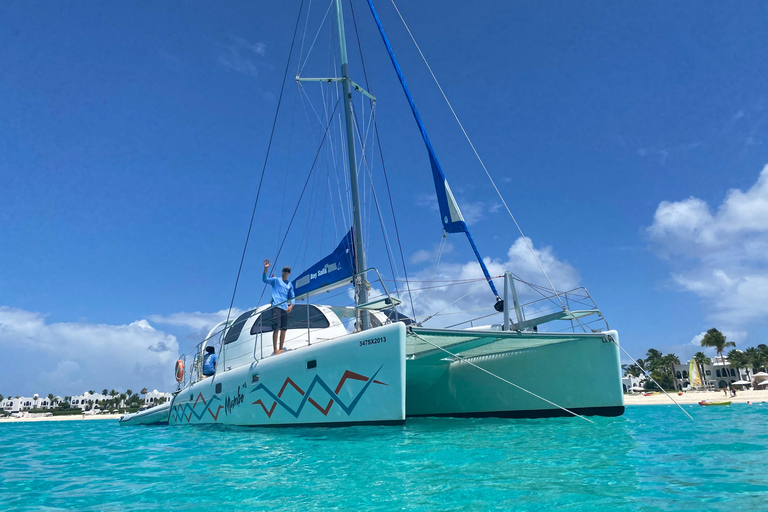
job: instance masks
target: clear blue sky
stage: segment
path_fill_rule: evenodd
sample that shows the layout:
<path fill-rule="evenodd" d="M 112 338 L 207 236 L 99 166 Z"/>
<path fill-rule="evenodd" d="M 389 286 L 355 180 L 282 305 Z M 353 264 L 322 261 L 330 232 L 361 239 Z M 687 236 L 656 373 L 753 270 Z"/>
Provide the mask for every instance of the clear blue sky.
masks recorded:
<path fill-rule="evenodd" d="M 2 395 L 39 393 L 76 394 L 84 389 L 170 387 L 173 363 L 228 307 L 262 167 L 299 2 L 10 2 L 0 4 L 0 343 L 5 355 L 0 387 Z M 521 226 L 562 284 L 587 286 L 629 352 L 639 358 L 651 347 L 687 358 L 699 349 L 690 342 L 710 327 L 718 327 L 742 348 L 768 342 L 768 170 L 768 111 L 766 58 L 768 6 L 761 2 L 462 2 L 426 0 L 401 3 L 400 9 Z M 409 274 L 429 277 L 441 233 L 425 151 L 365 3 L 353 0 L 368 74 L 378 100 L 376 112 Z M 455 195 L 467 214 L 481 252 L 499 266 L 528 265 L 519 249 L 518 233 L 478 165 L 389 2 L 377 5 Z M 294 58 L 252 239 L 235 305 L 240 310 L 258 303 L 262 259 L 274 256 L 279 233 L 295 205 L 321 136 L 292 79 L 299 64 Z M 278 264 L 307 265 L 331 251 L 338 241 L 324 203 L 329 156 L 323 152 L 316 175 Z M 473 258 L 463 237 L 452 234 L 439 271 L 443 277 L 460 277 Z M 322 31 L 303 77 L 329 72 L 328 30 Z M 371 220 L 371 262 L 391 277 L 380 240 L 378 222 Z M 328 3 L 314 1 L 303 56 Z M 352 79 L 366 83 L 357 58 L 353 58 Z M 378 164 L 372 167 L 378 194 L 385 194 Z M 347 17 L 348 44 L 354 53 L 352 19 Z M 477 303 L 488 307 L 494 298 L 484 295 Z"/>

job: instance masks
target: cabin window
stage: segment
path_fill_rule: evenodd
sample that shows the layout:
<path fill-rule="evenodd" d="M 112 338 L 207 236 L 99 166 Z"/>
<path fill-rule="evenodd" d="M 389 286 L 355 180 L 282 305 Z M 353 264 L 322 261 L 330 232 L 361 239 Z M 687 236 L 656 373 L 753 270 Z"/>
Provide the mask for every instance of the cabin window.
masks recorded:
<path fill-rule="evenodd" d="M 680 371 L 677 371 L 676 374 L 677 379 L 681 379 L 682 377 L 682 375 Z"/>
<path fill-rule="evenodd" d="M 731 377 L 735 377 L 736 375 L 735 369 L 730 369 L 730 375 Z"/>
<path fill-rule="evenodd" d="M 312 305 L 302 304 L 295 304 L 288 316 L 287 329 L 321 329 L 330 327 L 330 323 L 326 317 L 318 307 Z M 251 335 L 272 332 L 272 309 L 268 309 L 262 313 L 261 317 L 257 319 L 250 331 Z"/>
<path fill-rule="evenodd" d="M 223 342 L 225 345 L 236 341 L 239 337 L 246 321 L 254 314 L 256 310 L 254 309 L 246 312 L 242 314 L 238 317 L 230 328 Z"/>
<path fill-rule="evenodd" d="M 720 370 L 716 370 L 716 377 L 720 378 L 721 377 L 721 373 Z"/>

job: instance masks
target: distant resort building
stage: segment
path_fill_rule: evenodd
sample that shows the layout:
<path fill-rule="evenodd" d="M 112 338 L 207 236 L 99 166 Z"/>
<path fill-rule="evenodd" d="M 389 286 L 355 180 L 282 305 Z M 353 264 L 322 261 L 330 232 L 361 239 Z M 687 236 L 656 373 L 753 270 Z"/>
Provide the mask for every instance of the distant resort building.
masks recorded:
<path fill-rule="evenodd" d="M 6 398 L 0 402 L 0 410 L 12 413 L 28 411 L 35 409 L 53 409 L 57 404 L 66 401 L 61 397 L 57 396 L 51 401 L 47 397 L 41 397 L 36 395 L 32 397 L 10 397 Z M 70 408 L 85 410 L 96 409 L 101 409 L 104 404 L 113 399 L 111 395 L 107 394 L 84 392 L 83 394 L 71 396 L 69 400 Z M 152 405 L 172 399 L 172 393 L 165 393 L 154 390 L 152 392 L 148 392 L 144 397 L 146 405 Z M 125 407 L 125 403 L 121 400 L 120 407 Z"/>
<path fill-rule="evenodd" d="M 712 363 L 703 365 L 702 388 L 713 390 L 725 388 L 737 381 L 749 381 L 755 383 L 752 378 L 753 374 L 752 368 L 732 368 L 726 356 L 721 357 L 717 356 L 711 359 Z M 676 364 L 674 368 L 676 381 L 679 389 L 685 390 L 693 388 L 692 377 L 690 373 L 691 359 L 684 364 Z M 627 374 L 622 380 L 623 389 L 624 393 L 641 390 L 648 379 L 644 376 L 636 377 Z"/>

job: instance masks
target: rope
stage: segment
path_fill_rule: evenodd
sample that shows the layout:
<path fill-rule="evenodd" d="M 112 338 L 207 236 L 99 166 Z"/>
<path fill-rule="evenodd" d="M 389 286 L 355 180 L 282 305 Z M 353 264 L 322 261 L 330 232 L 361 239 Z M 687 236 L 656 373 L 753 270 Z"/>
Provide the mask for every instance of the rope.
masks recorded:
<path fill-rule="evenodd" d="M 394 210 L 393 203 L 384 160 L 382 147 L 379 135 L 375 112 L 373 108 L 371 114 L 374 133 L 379 150 L 380 158 L 387 191 L 390 208 L 392 214 L 398 247 L 405 277 L 405 282 L 413 316 L 415 316 L 415 311 L 408 275 L 401 243 L 397 221 Z M 353 2 L 350 0 L 349 4 L 351 10 L 354 28 L 356 36 L 366 88 L 371 92 L 371 87 L 369 83 L 357 26 Z"/>
<path fill-rule="evenodd" d="M 275 257 L 274 261 L 276 262 L 279 257 L 297 213 L 299 207 L 315 167 L 322 148 L 332 121 L 333 116 L 338 106 L 339 102 L 337 101 L 331 116 L 331 120 L 326 127 L 324 134 L 317 151 L 313 162 L 303 188 L 289 223 L 286 229 L 286 233 Z M 266 289 L 266 285 L 264 285 L 258 302 L 260 303 L 263 297 L 264 292 Z"/>
<path fill-rule="evenodd" d="M 693 418 L 688 412 L 684 410 L 680 404 L 670 395 L 664 389 L 646 370 L 642 368 L 632 356 L 619 344 L 616 341 L 612 336 L 608 335 L 613 343 L 617 345 L 625 355 L 631 359 L 635 365 L 643 371 L 645 375 L 653 381 L 664 393 L 674 403 L 679 407 L 681 411 L 693 421 Z"/>
<path fill-rule="evenodd" d="M 441 86 L 403 17 L 394 1 L 395 0 L 391 0 L 393 5 L 430 73 L 463 133 L 478 160 L 511 218 L 516 226 L 526 244 L 538 265 L 564 309 L 566 309 L 558 293 L 539 259 L 536 255 L 534 250 L 528 239 L 524 234 L 520 226 L 503 197 L 495 183 L 461 122 Z"/>
<path fill-rule="evenodd" d="M 293 52 L 302 11 L 305 0 L 302 0 L 296 22 L 282 83 L 267 149 L 255 200 L 243 251 L 229 308 L 226 321 L 229 321 L 240 277 L 255 216 L 256 208 L 259 200 L 269 156 L 274 136 L 278 116 L 280 109 L 291 58 Z"/>
<path fill-rule="evenodd" d="M 474 292 L 481 287 L 484 287 L 485 283 L 485 280 L 483 280 L 483 284 L 473 287 L 469 292 L 453 302 L 449 304 L 444 308 L 429 316 L 417 324 L 420 326 L 425 322 L 436 316 L 450 307 L 463 299 Z"/>
<path fill-rule="evenodd" d="M 538 395 L 535 393 L 497 375 L 473 363 L 467 359 L 452 353 L 444 348 L 437 345 L 427 340 L 412 331 L 410 333 L 419 339 L 448 354 L 484 372 L 493 377 L 514 387 L 539 399 L 587 422 L 593 424 L 594 422 L 579 414 Z"/>

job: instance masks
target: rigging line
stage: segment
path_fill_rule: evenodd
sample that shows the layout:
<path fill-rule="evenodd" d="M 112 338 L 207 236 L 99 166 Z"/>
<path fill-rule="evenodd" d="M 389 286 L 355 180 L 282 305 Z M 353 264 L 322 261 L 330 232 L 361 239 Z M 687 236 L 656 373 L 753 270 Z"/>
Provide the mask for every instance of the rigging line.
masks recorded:
<path fill-rule="evenodd" d="M 305 20 L 304 30 L 303 31 L 302 38 L 297 66 L 296 77 L 300 76 L 301 63 L 303 55 L 304 45 L 308 27 L 308 23 L 311 11 L 312 4 L 312 0 L 310 0 L 308 6 L 307 14 Z"/>
<path fill-rule="evenodd" d="M 434 279 L 437 275 L 438 270 L 440 261 L 446 244 L 447 239 L 447 235 L 445 231 L 444 231 L 439 244 L 434 266 L 432 270 L 431 279 Z M 430 292 L 426 292 L 421 302 L 423 306 L 426 305 L 430 296 Z"/>
<path fill-rule="evenodd" d="M 535 252 L 529 240 L 524 234 L 520 226 L 503 197 L 494 181 L 462 124 L 425 57 L 398 8 L 394 0 L 391 1 L 403 24 L 410 36 L 441 93 L 474 153 L 494 188 L 496 192 L 513 221 L 541 270 L 564 309 L 566 308 L 552 282 Z"/>
<path fill-rule="evenodd" d="M 428 316 L 416 325 L 421 326 L 425 322 L 436 316 L 455 304 L 486 285 L 488 283 L 484 281 L 484 282 L 474 287 L 468 292 L 464 295 L 454 301 L 446 306 L 442 309 Z"/>
<path fill-rule="evenodd" d="M 295 218 L 305 192 L 322 149 L 328 133 L 331 122 L 327 126 L 317 151 L 308 175 L 290 221 L 286 230 L 286 233 L 275 257 L 274 261 L 277 262 L 283 248 L 289 232 Z M 264 292 L 267 289 L 265 284 L 259 299 L 259 303 L 262 300 Z M 338 107 L 339 101 L 337 101 L 331 116 L 332 117 Z"/>
<path fill-rule="evenodd" d="M 439 345 L 435 344 L 411 331 L 412 335 L 423 341 L 461 361 L 470 365 L 486 373 L 491 376 L 539 399 L 589 423 L 594 424 L 594 422 L 586 417 L 553 402 L 508 380 L 507 380 L 496 374 L 473 363 L 466 358 L 452 353 Z"/>
<path fill-rule="evenodd" d="M 230 317 L 244 261 L 251 232 L 252 232 L 256 209 L 262 188 L 263 182 L 277 122 L 291 59 L 296 41 L 296 37 L 304 4 L 304 0 L 302 0 L 293 33 L 291 45 L 285 69 L 275 114 L 259 183 L 247 234 L 241 259 L 238 270 L 230 305 L 228 310 L 226 322 L 228 322 Z"/>
<path fill-rule="evenodd" d="M 286 192 L 287 190 L 288 178 L 290 170 L 290 159 L 292 152 L 292 144 L 295 121 L 295 115 L 297 103 L 296 98 L 294 98 L 293 111 L 291 121 L 291 125 L 289 139 L 288 155 L 286 161 L 285 179 L 280 212 L 280 218 L 277 238 L 276 243 L 279 244 L 282 227 L 284 212 Z"/>
<path fill-rule="evenodd" d="M 652 380 L 664 393 L 676 405 L 692 420 L 694 419 L 688 412 L 684 410 L 680 404 L 654 379 L 646 370 L 641 367 L 638 363 L 611 335 L 607 335 L 616 346 L 630 358 L 633 362 L 636 365 L 644 372 L 646 376 Z"/>
<path fill-rule="evenodd" d="M 411 305 L 412 313 L 415 317 L 415 311 L 408 274 L 401 242 L 397 220 L 394 210 L 390 186 L 388 180 L 388 175 L 386 171 L 386 167 L 384 162 L 383 151 L 380 140 L 376 119 L 374 114 L 373 120 L 374 128 L 374 132 L 379 150 L 380 157 L 382 165 L 382 169 L 385 181 L 390 208 L 394 224 L 397 242 L 403 268 L 405 279 L 406 288 L 408 292 L 409 300 Z"/>
<path fill-rule="evenodd" d="M 305 59 L 303 63 L 297 76 L 300 76 L 304 69 L 317 40 L 324 25 L 328 15 L 335 0 L 330 0 L 329 5 L 317 31 L 308 51 Z"/>
<path fill-rule="evenodd" d="M 379 150 L 380 157 L 387 190 L 390 207 L 392 215 L 399 249 L 407 288 L 413 316 L 415 316 L 414 304 L 408 279 L 408 273 L 404 258 L 397 220 L 394 210 L 393 203 L 384 160 L 382 146 L 380 140 L 377 122 L 376 121 L 375 109 L 372 109 L 371 114 L 373 126 L 373 130 Z M 366 89 L 373 94 L 373 90 L 369 82 L 360 40 L 356 20 L 354 8 L 352 0 L 349 3 L 352 15 L 353 22 L 361 63 Z"/>

